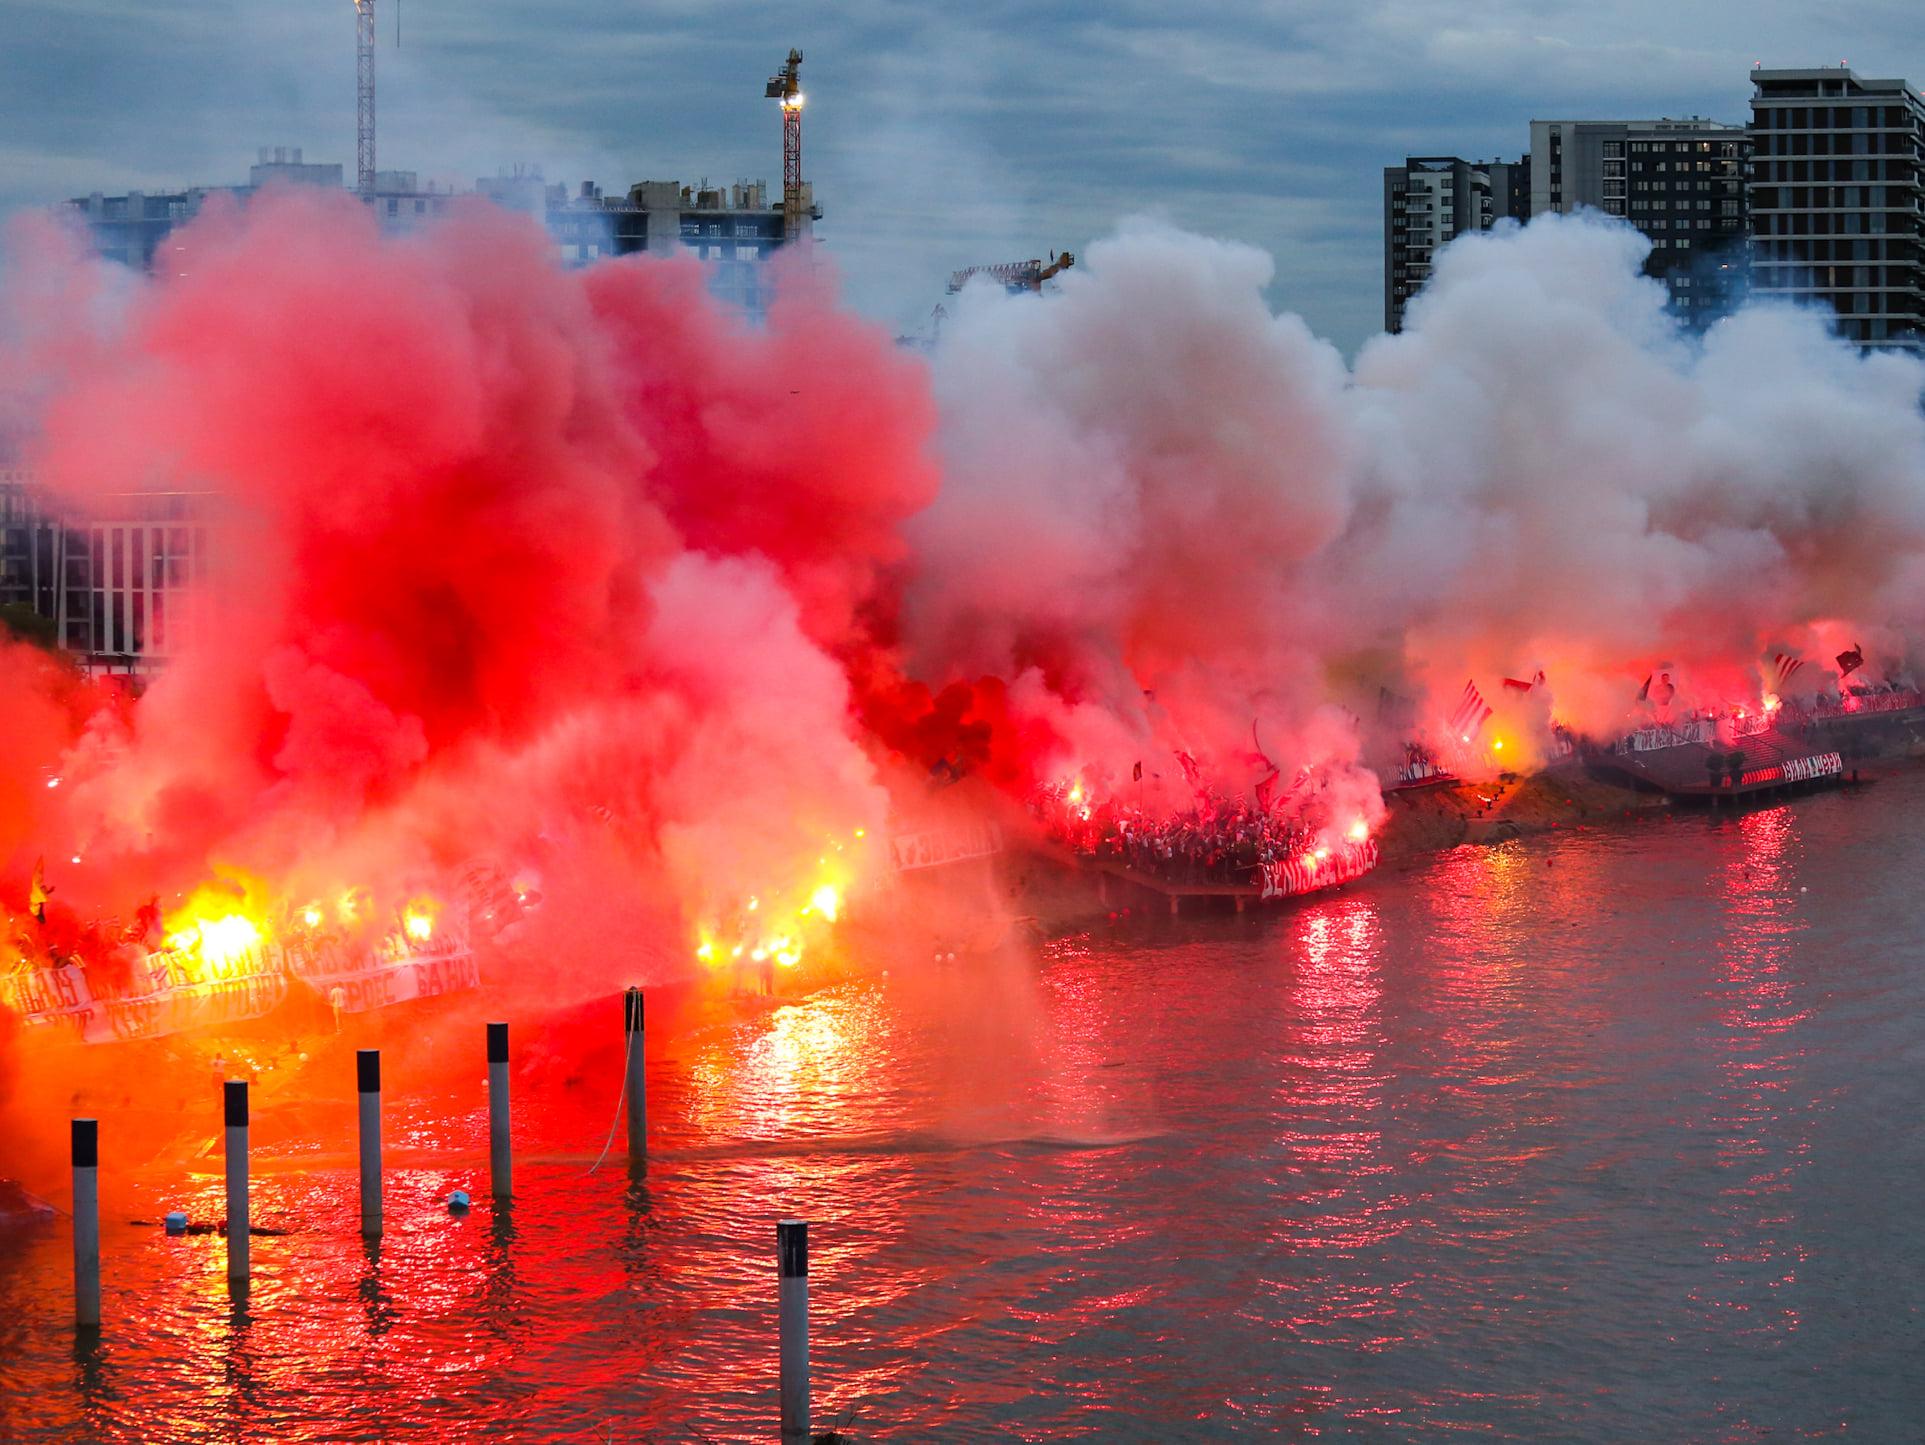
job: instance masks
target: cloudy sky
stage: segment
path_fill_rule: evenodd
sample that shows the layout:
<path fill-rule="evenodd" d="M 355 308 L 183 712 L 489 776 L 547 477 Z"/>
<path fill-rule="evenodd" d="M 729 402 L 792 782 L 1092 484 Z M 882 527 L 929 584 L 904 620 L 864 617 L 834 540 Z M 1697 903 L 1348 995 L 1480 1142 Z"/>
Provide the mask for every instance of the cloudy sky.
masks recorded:
<path fill-rule="evenodd" d="M 380 0 L 380 164 L 463 185 L 517 164 L 541 166 L 549 180 L 780 180 L 779 118 L 762 85 L 793 44 L 805 50 L 805 168 L 826 215 L 820 226 L 855 304 L 899 330 L 920 325 L 956 266 L 1075 249 L 1133 214 L 1153 214 L 1260 246 L 1276 258 L 1274 299 L 1351 352 L 1381 316 L 1381 168 L 1409 153 L 1511 156 L 1527 148 L 1530 118 L 1746 117 L 1750 66 L 1848 62 L 1861 73 L 1925 82 L 1925 7 L 1911 0 L 1292 0 L 1127 0 L 921 5 L 872 0 L 810 6 L 695 0 L 553 0 L 521 5 L 466 0 Z M 0 68 L 0 211 L 88 192 L 241 181 L 258 145 L 302 145 L 308 158 L 354 162 L 354 27 L 351 0 L 10 0 Z"/>

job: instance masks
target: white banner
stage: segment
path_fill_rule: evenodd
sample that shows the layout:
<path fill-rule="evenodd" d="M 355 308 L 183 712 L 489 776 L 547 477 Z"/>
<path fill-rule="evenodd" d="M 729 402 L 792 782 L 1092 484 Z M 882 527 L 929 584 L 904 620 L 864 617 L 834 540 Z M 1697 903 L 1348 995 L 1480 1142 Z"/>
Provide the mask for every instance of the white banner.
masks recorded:
<path fill-rule="evenodd" d="M 436 957 L 416 959 L 347 973 L 303 975 L 304 981 L 319 993 L 323 1001 L 345 1013 L 360 1013 L 398 1003 L 479 987 L 478 965 L 472 952 L 463 952 Z"/>
<path fill-rule="evenodd" d="M 891 859 L 897 870 L 902 871 L 938 866 L 966 859 L 993 855 L 1003 850 L 1003 838 L 999 825 L 991 821 L 925 829 L 893 835 L 890 840 Z"/>
<path fill-rule="evenodd" d="M 94 998 L 83 970 L 74 966 L 17 972 L 0 979 L 0 999 L 28 1025 L 68 1033 L 86 1043 L 158 1037 L 198 1027 L 243 1021 L 263 1016 L 286 999 L 291 984 L 286 974 L 258 972 L 175 986 L 132 997 Z"/>
<path fill-rule="evenodd" d="M 1807 781 L 1823 777 L 1843 774 L 1842 754 L 1832 752 L 1823 754 L 1787 760 L 1783 766 L 1783 776 L 1786 781 Z"/>
<path fill-rule="evenodd" d="M 1267 899 L 1291 896 L 1342 883 L 1363 875 L 1376 866 L 1379 859 L 1378 846 L 1373 838 L 1360 844 L 1342 846 L 1332 851 L 1324 860 L 1314 862 L 1302 854 L 1262 864 L 1260 872 L 1260 898 Z"/>
<path fill-rule="evenodd" d="M 381 961 L 371 951 L 355 955 L 338 944 L 308 947 L 269 945 L 221 967 L 216 977 L 189 983 L 183 971 L 191 961 L 170 950 L 154 951 L 146 961 L 150 991 L 133 997 L 94 997 L 83 969 L 71 966 L 0 974 L 0 1002 L 30 1026 L 68 1033 L 86 1043 L 157 1037 L 263 1017 L 286 1000 L 296 979 L 303 981 L 331 1006 L 350 1014 L 480 986 L 478 966 L 473 952 L 452 939 L 423 946 L 421 952 Z"/>

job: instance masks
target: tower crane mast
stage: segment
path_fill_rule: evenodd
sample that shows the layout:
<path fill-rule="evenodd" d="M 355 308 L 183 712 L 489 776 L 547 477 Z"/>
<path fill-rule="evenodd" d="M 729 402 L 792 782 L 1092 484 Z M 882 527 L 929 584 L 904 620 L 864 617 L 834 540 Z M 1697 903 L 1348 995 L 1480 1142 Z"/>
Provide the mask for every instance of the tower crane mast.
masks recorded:
<path fill-rule="evenodd" d="M 792 48 L 783 68 L 768 80 L 765 97 L 777 99 L 782 107 L 784 176 L 783 187 L 784 243 L 794 243 L 801 235 L 803 211 L 801 158 L 801 116 L 805 98 L 799 84 L 799 68 L 804 56 L 800 50 Z"/>
<path fill-rule="evenodd" d="M 375 188 L 375 0 L 354 0 L 357 22 L 357 181 L 359 192 L 364 196 L 372 196 Z"/>

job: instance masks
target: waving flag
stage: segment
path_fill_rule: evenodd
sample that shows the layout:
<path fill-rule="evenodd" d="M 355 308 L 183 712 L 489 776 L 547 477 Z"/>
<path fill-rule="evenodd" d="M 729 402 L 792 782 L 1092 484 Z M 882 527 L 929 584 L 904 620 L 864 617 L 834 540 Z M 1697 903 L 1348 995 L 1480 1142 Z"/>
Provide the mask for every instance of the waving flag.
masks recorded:
<path fill-rule="evenodd" d="M 1279 778 L 1279 771 L 1273 770 L 1256 785 L 1255 795 L 1259 812 L 1266 814 L 1271 810 L 1275 788 Z"/>
<path fill-rule="evenodd" d="M 1773 656 L 1773 667 L 1774 673 L 1772 691 L 1782 694 L 1793 679 L 1803 669 L 1806 664 L 1794 654 L 1778 653 Z"/>
<path fill-rule="evenodd" d="M 1465 743 L 1473 741 L 1494 712 L 1486 703 L 1472 680 L 1468 679 L 1460 702 L 1447 721 L 1447 726 L 1452 736 Z"/>
<path fill-rule="evenodd" d="M 1861 644 L 1854 643 L 1852 648 L 1837 655 L 1836 662 L 1840 670 L 1839 676 L 1841 681 L 1862 666 L 1864 661 Z"/>

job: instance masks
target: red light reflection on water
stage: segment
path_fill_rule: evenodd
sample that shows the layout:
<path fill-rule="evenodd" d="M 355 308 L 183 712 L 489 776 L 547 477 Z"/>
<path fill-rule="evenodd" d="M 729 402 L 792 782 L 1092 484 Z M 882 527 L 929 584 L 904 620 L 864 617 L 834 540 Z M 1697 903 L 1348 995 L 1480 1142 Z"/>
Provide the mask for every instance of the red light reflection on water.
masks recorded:
<path fill-rule="evenodd" d="M 1385 1274 L 1377 1253 L 1411 1224 L 1410 1201 L 1397 1185 L 1394 1165 L 1384 1150 L 1385 1088 L 1381 919 L 1369 893 L 1332 899 L 1298 915 L 1281 944 L 1294 963 L 1282 1000 L 1277 1085 L 1271 1100 L 1279 1162 L 1271 1180 L 1282 1204 L 1269 1236 L 1287 1265 L 1281 1276 L 1268 1282 L 1283 1308 L 1281 1327 L 1291 1337 L 1308 1340 L 1347 1338 L 1363 1350 L 1380 1351 L 1401 1341 L 1399 1291 L 1408 1282 Z"/>
<path fill-rule="evenodd" d="M 1722 1088 L 1712 1103 L 1710 1126 L 1717 1132 L 1717 1164 L 1730 1176 L 1719 1192 L 1721 1226 L 1704 1241 L 1720 1268 L 1714 1287 L 1692 1296 L 1716 1312 L 1734 1317 L 1724 1326 L 1740 1335 L 1794 1331 L 1801 1321 L 1787 1297 L 1806 1254 L 1788 1198 L 1791 1183 L 1809 1162 L 1810 1146 L 1800 1098 L 1798 1027 L 1810 1017 L 1802 980 L 1790 968 L 1797 936 L 1804 927 L 1798 910 L 1795 860 L 1796 820 L 1792 809 L 1781 807 L 1742 815 L 1735 823 L 1736 845 L 1718 874 L 1726 929 L 1718 950 L 1707 1045 L 1715 1055 Z"/>

